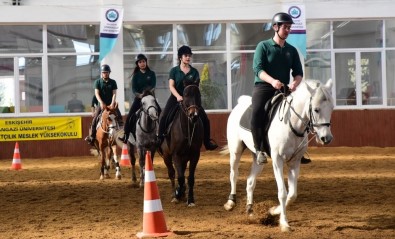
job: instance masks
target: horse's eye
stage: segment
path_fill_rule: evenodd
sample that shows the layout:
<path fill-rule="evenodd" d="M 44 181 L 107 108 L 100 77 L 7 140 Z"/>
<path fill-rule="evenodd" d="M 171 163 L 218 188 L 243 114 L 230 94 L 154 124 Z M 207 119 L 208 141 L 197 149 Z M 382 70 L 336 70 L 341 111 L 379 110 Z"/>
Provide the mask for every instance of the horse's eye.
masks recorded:
<path fill-rule="evenodd" d="M 317 113 L 319 113 L 320 109 L 319 108 L 315 108 L 314 111 Z"/>

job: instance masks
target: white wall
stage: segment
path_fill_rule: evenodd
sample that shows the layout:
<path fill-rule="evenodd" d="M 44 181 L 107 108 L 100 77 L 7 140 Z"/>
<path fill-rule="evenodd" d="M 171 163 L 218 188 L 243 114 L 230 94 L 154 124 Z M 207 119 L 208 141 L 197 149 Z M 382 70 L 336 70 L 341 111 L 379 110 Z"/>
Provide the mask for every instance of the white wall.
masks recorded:
<path fill-rule="evenodd" d="M 9 6 L 10 0 L 0 0 L 0 16 L 2 16 L 2 23 L 35 23 L 54 22 L 58 23 L 69 22 L 100 22 L 100 9 L 102 5 L 112 4 L 123 5 L 125 10 L 124 21 L 147 23 L 167 21 L 170 22 L 189 22 L 222 21 L 251 21 L 271 19 L 272 15 L 276 12 L 281 11 L 283 4 L 298 3 L 304 3 L 306 8 L 306 18 L 311 19 L 377 18 L 394 17 L 395 1 L 391 0 L 377 0 L 373 1 L 363 0 L 310 0 L 298 1 L 276 0 L 190 0 L 146 0 L 142 1 L 138 0 L 70 0 L 66 1 L 50 0 L 22 0 L 22 6 Z"/>

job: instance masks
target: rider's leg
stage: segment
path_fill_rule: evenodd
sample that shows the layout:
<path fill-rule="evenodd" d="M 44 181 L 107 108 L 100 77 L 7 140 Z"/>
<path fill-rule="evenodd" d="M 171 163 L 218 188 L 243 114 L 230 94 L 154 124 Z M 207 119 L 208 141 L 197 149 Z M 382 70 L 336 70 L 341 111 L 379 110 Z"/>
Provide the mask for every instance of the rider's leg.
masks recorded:
<path fill-rule="evenodd" d="M 264 134 L 264 130 L 266 126 L 266 121 L 267 119 L 264 108 L 267 101 L 273 97 L 275 90 L 271 85 L 266 84 L 255 84 L 252 95 L 252 111 L 251 126 L 251 130 L 254 142 L 254 146 L 256 151 L 257 163 L 262 164 L 267 163 L 267 159 L 264 153 L 263 145 L 263 140 L 265 136 Z"/>
<path fill-rule="evenodd" d="M 124 133 L 123 137 L 119 137 L 119 139 L 123 141 L 125 143 L 127 143 L 127 141 L 131 132 L 134 132 L 133 136 L 134 136 L 135 139 L 135 124 L 136 124 L 135 117 L 136 119 L 135 115 L 138 110 L 141 106 L 141 99 L 136 97 L 135 98 L 130 109 L 128 114 L 126 120 L 124 127 Z"/>
<path fill-rule="evenodd" d="M 165 134 L 165 132 L 169 114 L 172 109 L 177 103 L 177 98 L 172 95 L 170 95 L 163 111 L 162 112 L 159 122 L 158 139 L 158 144 L 161 144 L 162 140 L 163 141 Z"/>
<path fill-rule="evenodd" d="M 201 119 L 203 124 L 204 130 L 204 144 L 206 149 L 209 150 L 215 150 L 218 146 L 216 143 L 211 140 L 210 135 L 210 123 L 206 113 L 202 107 L 203 110 L 199 112 L 200 119 Z"/>
<path fill-rule="evenodd" d="M 124 125 L 122 115 L 118 107 L 116 110 L 117 115 L 116 118 L 116 119 L 119 127 L 123 127 Z"/>
<path fill-rule="evenodd" d="M 101 109 L 100 107 L 96 107 L 96 110 L 92 120 L 90 131 L 90 135 L 88 135 L 85 139 L 91 146 L 92 144 L 93 146 L 96 135 L 96 130 L 97 122 L 99 117 L 98 116 L 100 115 Z"/>

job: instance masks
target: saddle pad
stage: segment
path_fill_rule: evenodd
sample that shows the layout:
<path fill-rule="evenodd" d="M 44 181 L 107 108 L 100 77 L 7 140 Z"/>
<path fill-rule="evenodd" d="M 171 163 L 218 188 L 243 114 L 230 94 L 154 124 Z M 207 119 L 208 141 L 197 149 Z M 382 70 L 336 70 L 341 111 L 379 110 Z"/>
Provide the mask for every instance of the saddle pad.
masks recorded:
<path fill-rule="evenodd" d="M 252 109 L 252 105 L 250 105 L 245 111 L 242 116 L 239 123 L 240 127 L 248 131 L 251 131 L 251 125 Z"/>

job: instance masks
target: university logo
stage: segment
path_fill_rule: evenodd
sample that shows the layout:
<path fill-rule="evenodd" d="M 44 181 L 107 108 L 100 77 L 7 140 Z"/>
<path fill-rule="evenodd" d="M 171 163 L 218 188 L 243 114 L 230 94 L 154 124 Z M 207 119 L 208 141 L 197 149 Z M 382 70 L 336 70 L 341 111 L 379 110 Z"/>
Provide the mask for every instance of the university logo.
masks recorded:
<path fill-rule="evenodd" d="M 105 15 L 107 20 L 110 22 L 116 22 L 118 20 L 119 16 L 119 14 L 117 10 L 113 9 L 108 9 L 110 10 L 107 10 Z"/>
<path fill-rule="evenodd" d="M 288 13 L 292 18 L 296 19 L 300 17 L 301 15 L 301 9 L 299 7 L 295 6 L 291 6 L 288 11 Z"/>

